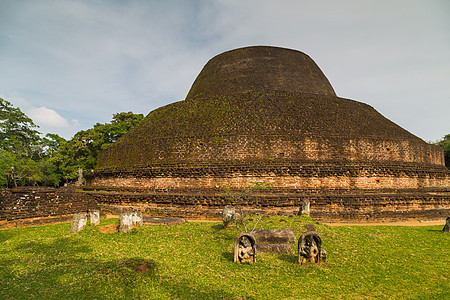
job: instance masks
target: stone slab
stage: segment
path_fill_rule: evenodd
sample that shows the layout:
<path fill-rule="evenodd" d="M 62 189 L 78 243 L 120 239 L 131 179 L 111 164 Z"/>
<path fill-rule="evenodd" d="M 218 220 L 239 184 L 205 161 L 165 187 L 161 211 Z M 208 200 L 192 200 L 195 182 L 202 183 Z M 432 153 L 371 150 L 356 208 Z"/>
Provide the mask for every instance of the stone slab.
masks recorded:
<path fill-rule="evenodd" d="M 282 244 L 256 244 L 256 248 L 257 252 L 268 253 L 290 253 L 292 248 L 290 243 L 286 243 Z"/>
<path fill-rule="evenodd" d="M 255 237 L 258 244 L 273 244 L 290 243 L 294 243 L 296 239 L 294 231 L 290 229 L 275 229 L 273 230 L 254 230 L 251 232 Z"/>
<path fill-rule="evenodd" d="M 144 217 L 143 215 L 143 220 L 144 224 L 159 225 L 159 224 L 166 225 L 180 225 L 186 222 L 186 220 L 182 218 L 168 217 L 145 216 Z"/>

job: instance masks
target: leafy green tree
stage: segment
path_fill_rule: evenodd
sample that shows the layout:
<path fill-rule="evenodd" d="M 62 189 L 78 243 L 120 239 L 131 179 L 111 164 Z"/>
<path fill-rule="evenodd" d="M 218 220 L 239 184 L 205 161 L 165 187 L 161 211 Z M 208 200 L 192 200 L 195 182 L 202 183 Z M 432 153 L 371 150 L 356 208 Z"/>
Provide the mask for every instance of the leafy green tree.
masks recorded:
<path fill-rule="evenodd" d="M 0 99 L 0 150 L 6 150 L 20 157 L 26 157 L 31 158 L 35 154 L 41 139 L 39 133 L 36 129 L 38 126 L 18 108 L 13 107 L 11 103 L 1 98 Z"/>
<path fill-rule="evenodd" d="M 5 150 L 0 150 L 0 186 L 10 186 L 11 174 L 12 169 L 15 164 L 17 159 L 15 155 Z"/>
<path fill-rule="evenodd" d="M 37 161 L 41 153 L 41 139 L 39 133 L 36 129 L 38 126 L 18 108 L 12 106 L 10 102 L 0 98 L 0 185 L 5 186 L 15 186 L 27 184 L 36 184 L 40 182 L 42 178 L 42 172 Z"/>
<path fill-rule="evenodd" d="M 0 184 L 3 186 L 12 186 L 12 185 L 16 187 L 20 185 L 35 185 L 41 181 L 43 177 L 43 174 L 40 168 L 39 163 L 29 158 L 22 158 L 8 151 L 0 150 Z"/>
<path fill-rule="evenodd" d="M 130 112 L 115 113 L 111 122 L 105 124 L 97 123 L 93 128 L 76 133 L 73 138 L 67 141 L 56 134 L 49 134 L 41 138 L 36 125 L 18 108 L 13 107 L 11 103 L 0 98 L 0 186 L 11 186 L 40 184 L 58 186 L 65 180 L 69 181 L 78 178 L 78 169 L 82 168 L 85 172 L 95 169 L 98 152 L 112 145 L 120 137 L 142 121 L 143 115 Z"/>
<path fill-rule="evenodd" d="M 78 176 L 78 169 L 81 168 L 86 172 L 93 170 L 96 166 L 98 153 L 102 150 L 112 145 L 120 137 L 141 122 L 144 117 L 142 114 L 135 114 L 131 112 L 121 112 L 113 115 L 113 120 L 109 123 L 103 124 L 99 123 L 95 124 L 93 128 L 77 132 L 71 140 L 62 143 L 59 147 L 58 153 L 61 164 L 61 169 L 64 177 L 68 180 L 75 180 Z"/>
<path fill-rule="evenodd" d="M 59 186 L 63 181 L 63 175 L 62 164 L 63 158 L 58 151 L 67 141 L 63 138 L 56 134 L 48 134 L 42 138 L 41 146 L 42 150 L 42 157 L 40 161 L 40 168 L 43 174 L 42 183 L 46 186 Z"/>
<path fill-rule="evenodd" d="M 442 147 L 443 147 L 444 151 L 445 165 L 448 167 L 446 168 L 450 168 L 450 134 L 447 134 L 442 140 L 436 143 L 438 145 Z"/>

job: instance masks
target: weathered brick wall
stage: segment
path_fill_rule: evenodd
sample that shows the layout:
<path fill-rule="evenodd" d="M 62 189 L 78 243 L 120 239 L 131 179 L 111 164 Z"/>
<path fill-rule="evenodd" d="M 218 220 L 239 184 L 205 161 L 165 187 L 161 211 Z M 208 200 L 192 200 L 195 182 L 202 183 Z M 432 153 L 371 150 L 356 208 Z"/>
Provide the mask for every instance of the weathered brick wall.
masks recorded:
<path fill-rule="evenodd" d="M 202 188 L 206 189 L 220 187 L 243 188 L 254 186 L 254 182 L 263 182 L 270 183 L 273 188 L 297 189 L 314 188 L 374 189 L 397 188 L 446 187 L 450 185 L 449 171 L 444 167 L 416 164 L 406 164 L 362 162 L 357 163 L 347 162 L 330 162 L 326 164 L 313 164 L 309 161 L 278 161 L 274 160 L 267 162 L 229 163 L 215 164 L 155 165 L 148 168 L 144 168 L 127 171 L 103 171 L 97 172 L 87 177 L 89 185 L 96 186 L 125 187 L 131 187 L 151 189 L 189 189 Z"/>
<path fill-rule="evenodd" d="M 78 212 L 82 212 L 97 207 L 97 204 L 87 197 L 82 193 L 77 193 L 74 189 L 68 188 L 32 187 L 22 187 L 11 189 L 4 189 L 0 190 L 0 221 L 7 221 L 30 218 L 50 217 L 71 214 Z"/>
<path fill-rule="evenodd" d="M 308 199 L 311 203 L 311 216 L 323 220 L 388 220 L 418 218 L 428 219 L 437 218 L 443 218 L 450 214 L 450 189 L 444 189 L 412 190 L 391 190 L 358 192 L 350 193 L 344 190 L 310 190 L 309 193 L 291 191 L 271 190 L 251 195 L 241 195 L 239 202 L 245 210 L 252 211 L 291 214 L 297 212 L 303 200 Z M 220 218 L 223 207 L 229 204 L 233 204 L 233 199 L 223 191 L 218 190 L 202 191 L 198 190 L 191 193 L 137 190 L 127 189 L 117 189 L 106 192 L 97 191 L 93 192 L 85 191 L 103 207 L 119 207 L 128 206 L 145 208 L 148 213 L 172 216 L 191 217 Z"/>
<path fill-rule="evenodd" d="M 351 190 L 340 188 L 325 189 L 315 188 L 292 189 L 276 188 L 258 191 L 248 194 L 239 189 L 232 190 L 232 197 L 221 187 L 189 189 L 151 189 L 153 190 L 128 187 L 122 188 L 104 188 L 86 187 L 84 191 L 62 188 L 58 189 L 50 188 L 38 188 L 33 187 L 8 190 L 0 190 L 0 221 L 25 222 L 31 218 L 52 218 L 59 221 L 58 216 L 63 216 L 96 208 L 110 209 L 124 206 L 145 207 L 145 211 L 150 214 L 186 217 L 205 218 L 220 218 L 223 207 L 238 200 L 245 210 L 251 211 L 286 214 L 292 214 L 296 212 L 305 198 L 311 201 L 311 215 L 315 218 L 322 220 L 382 220 L 420 218 L 424 219 L 437 218 L 444 218 L 450 214 L 450 188 L 392 189 L 383 189 Z"/>
<path fill-rule="evenodd" d="M 147 155 L 151 157 L 154 162 L 166 162 L 172 160 L 182 163 L 199 163 L 206 162 L 262 160 L 284 160 L 334 161 L 359 162 L 363 161 L 372 162 L 402 162 L 445 166 L 443 150 L 438 146 L 410 140 L 370 138 L 353 138 L 338 136 L 306 136 L 294 131 L 289 134 L 269 134 L 262 132 L 254 136 L 246 135 L 231 136 L 227 135 L 203 138 L 189 137 L 166 138 L 152 141 L 156 144 L 166 144 L 168 148 L 156 148 L 140 149 Z M 120 158 L 121 163 L 135 159 L 125 154 Z M 117 144 L 115 148 L 130 147 L 130 145 L 123 145 Z M 106 161 L 112 157 L 104 157 Z M 141 148 L 147 147 L 144 143 Z M 126 149 L 122 150 L 126 154 Z"/>

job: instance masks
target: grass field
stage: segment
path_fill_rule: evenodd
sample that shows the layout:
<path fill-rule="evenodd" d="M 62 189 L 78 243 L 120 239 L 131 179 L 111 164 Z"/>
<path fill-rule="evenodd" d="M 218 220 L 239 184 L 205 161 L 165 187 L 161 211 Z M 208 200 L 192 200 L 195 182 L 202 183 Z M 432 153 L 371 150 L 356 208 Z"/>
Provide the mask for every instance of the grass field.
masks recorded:
<path fill-rule="evenodd" d="M 0 299 L 115 299 L 119 298 L 138 299 L 358 299 L 373 298 L 396 299 L 450 299 L 450 234 L 441 232 L 442 226 L 405 227 L 401 226 L 346 226 L 332 227 L 314 223 L 323 240 L 323 247 L 328 253 L 328 263 L 320 265 L 301 266 L 297 264 L 296 246 L 290 254 L 259 254 L 255 265 L 233 263 L 233 252 L 234 240 L 241 228 L 222 229 L 221 223 L 187 223 L 182 225 L 170 226 L 161 225 L 140 227 L 127 234 L 115 233 L 102 233 L 98 227 L 90 227 L 78 234 L 69 234 L 70 223 L 65 223 L 45 226 L 0 230 Z M 305 231 L 304 224 L 316 222 L 308 218 L 296 217 L 270 217 L 259 223 L 257 229 L 290 228 L 295 230 L 297 238 Z M 100 226 L 116 223 L 118 219 L 102 219 Z"/>

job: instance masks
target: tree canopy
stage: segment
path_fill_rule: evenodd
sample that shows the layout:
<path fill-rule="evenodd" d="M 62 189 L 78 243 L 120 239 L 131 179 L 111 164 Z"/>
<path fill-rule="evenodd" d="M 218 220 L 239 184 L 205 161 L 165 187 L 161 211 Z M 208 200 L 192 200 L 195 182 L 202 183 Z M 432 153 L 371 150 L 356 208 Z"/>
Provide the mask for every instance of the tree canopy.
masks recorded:
<path fill-rule="evenodd" d="M 442 140 L 436 143 L 438 145 L 442 147 L 443 147 L 444 151 L 445 165 L 448 167 L 446 168 L 450 168 L 450 134 L 447 134 Z"/>
<path fill-rule="evenodd" d="M 120 137 L 142 121 L 143 115 L 130 112 L 123 112 L 115 114 L 109 123 L 97 123 L 90 129 L 79 131 L 68 141 L 54 133 L 47 134 L 43 138 L 37 130 L 38 126 L 25 114 L 6 100 L 0 98 L 0 186 L 37 185 L 35 184 L 58 186 L 65 182 L 75 180 L 78 175 L 78 169 L 82 168 L 85 172 L 95 169 L 98 152 L 110 146 Z"/>
<path fill-rule="evenodd" d="M 62 159 L 61 166 L 64 177 L 68 179 L 76 179 L 78 175 L 78 169 L 81 168 L 86 171 L 91 171 L 96 167 L 97 157 L 99 152 L 113 144 L 120 137 L 142 121 L 144 117 L 142 114 L 135 114 L 131 112 L 115 113 L 111 122 L 103 124 L 99 123 L 95 124 L 93 128 L 77 132 L 72 139 L 61 145 L 58 153 Z"/>

